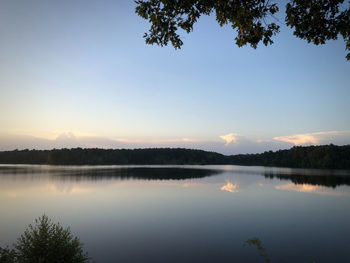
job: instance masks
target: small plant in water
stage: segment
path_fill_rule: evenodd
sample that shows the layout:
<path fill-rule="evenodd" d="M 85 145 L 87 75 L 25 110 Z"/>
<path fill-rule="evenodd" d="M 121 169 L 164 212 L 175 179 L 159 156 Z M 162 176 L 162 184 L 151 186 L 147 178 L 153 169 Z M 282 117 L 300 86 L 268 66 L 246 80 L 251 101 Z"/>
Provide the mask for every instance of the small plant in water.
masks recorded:
<path fill-rule="evenodd" d="M 43 216 L 35 220 L 35 224 L 29 226 L 13 245 L 13 249 L 7 248 L 0 248 L 0 263 L 29 263 L 33 262 L 38 263 L 56 263 L 60 262 L 75 263 L 81 263 L 90 262 L 87 253 L 83 251 L 83 246 L 79 239 L 79 238 L 73 236 L 69 228 L 63 228 L 59 223 L 55 224 L 45 215 Z"/>
<path fill-rule="evenodd" d="M 249 239 L 244 242 L 244 246 L 248 245 L 249 246 L 255 246 L 258 250 L 260 255 L 264 260 L 265 263 L 270 263 L 270 260 L 267 254 L 265 249 L 262 245 L 262 243 L 260 239 L 255 237 L 256 238 L 253 238 Z"/>

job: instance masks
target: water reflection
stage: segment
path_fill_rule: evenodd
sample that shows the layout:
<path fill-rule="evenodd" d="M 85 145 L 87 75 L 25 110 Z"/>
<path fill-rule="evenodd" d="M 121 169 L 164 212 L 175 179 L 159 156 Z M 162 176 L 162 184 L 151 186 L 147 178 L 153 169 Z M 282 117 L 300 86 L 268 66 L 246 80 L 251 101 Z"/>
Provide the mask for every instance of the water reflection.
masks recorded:
<path fill-rule="evenodd" d="M 238 184 L 234 184 L 228 181 L 225 185 L 220 188 L 223 191 L 227 191 L 233 193 L 238 192 Z"/>
<path fill-rule="evenodd" d="M 58 166 L 36 165 L 0 165 L 0 177 L 15 180 L 40 180 L 44 179 L 39 175 L 45 175 L 56 181 L 87 181 L 110 180 L 116 179 L 125 180 L 133 179 L 150 180 L 176 180 L 197 179 L 209 177 L 222 174 L 243 175 L 261 175 L 268 179 L 288 180 L 298 185 L 310 185 L 323 186 L 335 188 L 342 185 L 350 186 L 350 171 L 334 171 L 307 169 L 275 168 L 257 167 L 229 166 L 127 166 Z M 239 184 L 227 181 L 225 185 L 220 189 L 231 192 L 236 192 Z M 264 182 L 260 182 L 258 186 L 263 186 Z"/>
<path fill-rule="evenodd" d="M 8 187 L 8 185 L 0 187 L 0 197 L 15 198 L 22 198 L 39 195 L 44 195 L 50 193 L 50 195 L 75 195 L 92 193 L 94 191 L 94 187 L 89 187 L 81 185 L 65 184 L 56 183 L 52 182 L 53 183 L 45 183 L 41 185 L 26 185 L 14 187 Z"/>
<path fill-rule="evenodd" d="M 260 262 L 259 254 L 240 248 L 243 240 L 256 235 L 262 239 L 271 252 L 271 262 L 312 262 L 310 251 L 324 262 L 331 262 L 335 254 L 344 262 L 349 262 L 348 248 L 344 245 L 350 233 L 350 195 L 349 178 L 346 174 L 319 172 L 312 170 L 275 169 L 259 167 L 219 166 L 200 166 L 158 167 L 150 166 L 128 167 L 114 166 L 94 167 L 46 166 L 0 166 L 0 246 L 13 241 L 23 231 L 23 227 L 34 218 L 43 213 L 49 214 L 55 221 L 67 222 L 84 241 L 87 249 L 96 262 L 230 262 L 234 258 L 235 262 Z"/>
<path fill-rule="evenodd" d="M 37 175 L 44 174 L 59 180 L 79 181 L 80 180 L 92 180 L 121 179 L 163 180 L 181 180 L 207 177 L 221 173 L 221 171 L 213 169 L 180 168 L 168 167 L 170 168 L 155 167 L 120 167 L 116 168 L 107 166 L 102 168 L 96 167 L 85 167 L 49 166 L 0 166 L 0 176 L 8 176 L 15 180 L 16 176 L 20 176 L 27 175 L 29 179 L 35 179 Z"/>
<path fill-rule="evenodd" d="M 350 195 L 350 192 L 346 191 L 333 191 L 326 188 L 327 187 L 313 185 L 305 184 L 299 184 L 289 183 L 287 184 L 275 186 L 275 189 L 280 190 L 284 190 L 297 192 L 314 194 L 325 195 L 331 195 L 335 196 L 344 195 Z"/>
<path fill-rule="evenodd" d="M 344 175 L 317 175 L 311 174 L 313 175 L 303 174 L 276 174 L 266 173 L 264 174 L 265 178 L 277 178 L 281 180 L 289 180 L 293 182 L 294 184 L 309 185 L 314 185 L 330 187 L 335 188 L 338 186 L 345 185 L 349 186 L 350 184 L 350 176 Z"/>
<path fill-rule="evenodd" d="M 287 190 L 301 192 L 316 192 L 320 187 L 312 185 L 305 184 L 299 185 L 297 185 L 293 183 L 288 183 L 290 184 L 280 185 L 275 187 L 276 189 L 283 190 Z"/>
<path fill-rule="evenodd" d="M 52 193 L 57 194 L 84 194 L 93 192 L 94 188 L 75 185 L 66 185 L 50 183 L 46 186 L 48 190 Z"/>

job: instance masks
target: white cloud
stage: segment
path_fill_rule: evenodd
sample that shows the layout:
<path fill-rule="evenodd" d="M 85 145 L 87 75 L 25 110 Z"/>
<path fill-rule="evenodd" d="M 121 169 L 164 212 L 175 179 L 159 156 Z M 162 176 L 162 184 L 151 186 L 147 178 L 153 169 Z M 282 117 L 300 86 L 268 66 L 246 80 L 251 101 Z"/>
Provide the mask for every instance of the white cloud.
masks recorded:
<path fill-rule="evenodd" d="M 274 137 L 274 140 L 287 142 L 292 143 L 295 145 L 312 144 L 318 144 L 319 142 L 317 138 L 314 135 L 310 134 L 295 134 L 297 135 L 286 136 Z"/>
<path fill-rule="evenodd" d="M 283 142 L 272 140 L 260 140 L 262 139 L 257 140 L 251 139 L 237 133 L 230 133 L 226 135 L 220 136 L 219 137 L 226 142 L 222 145 L 219 144 L 216 151 L 226 154 L 231 154 L 260 153 L 269 150 L 274 150 L 285 149 L 290 148 L 293 144 L 287 142 Z"/>
<path fill-rule="evenodd" d="M 225 146 L 226 145 L 228 145 L 233 142 L 234 143 L 236 143 L 237 142 L 239 138 L 239 134 L 235 133 L 228 133 L 230 134 L 220 136 L 218 136 L 226 142 Z"/>
<path fill-rule="evenodd" d="M 333 143 L 338 144 L 342 144 L 349 143 L 350 133 L 350 131 L 329 131 L 325 132 L 318 132 L 312 133 L 298 134 L 286 136 L 282 136 L 274 137 L 273 139 L 277 141 L 287 142 L 291 143 L 295 145 L 305 145 L 312 144 L 310 145 L 325 144 Z"/>

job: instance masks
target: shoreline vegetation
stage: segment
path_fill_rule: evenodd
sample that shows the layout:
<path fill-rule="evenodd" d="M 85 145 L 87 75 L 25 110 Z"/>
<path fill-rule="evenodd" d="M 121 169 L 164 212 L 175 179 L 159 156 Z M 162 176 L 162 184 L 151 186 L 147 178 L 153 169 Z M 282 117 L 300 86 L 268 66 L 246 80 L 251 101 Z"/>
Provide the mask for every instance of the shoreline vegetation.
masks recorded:
<path fill-rule="evenodd" d="M 84 263 L 93 262 L 84 248 L 83 244 L 78 237 L 73 235 L 69 227 L 65 228 L 59 223 L 55 223 L 45 214 L 36 219 L 34 224 L 30 224 L 23 233 L 12 246 L 0 247 L 0 263 L 15 263 L 40 262 L 60 263 L 64 262 L 69 263 Z M 259 238 L 255 237 L 247 240 L 243 244 L 244 247 L 248 246 L 252 247 L 256 247 L 260 257 L 264 260 L 265 263 L 269 263 L 270 261 L 269 257 Z"/>
<path fill-rule="evenodd" d="M 30 262 L 43 263 L 60 263 L 64 262 L 69 263 L 84 263 L 91 262 L 87 252 L 84 251 L 83 245 L 80 241 L 80 239 L 72 234 L 70 228 L 64 228 L 58 223 L 54 223 L 49 217 L 44 214 L 44 215 L 35 220 L 35 224 L 30 224 L 24 232 L 11 247 L 0 248 L 0 263 L 26 263 Z"/>
<path fill-rule="evenodd" d="M 350 145 L 340 146 L 329 144 L 331 145 L 309 146 L 295 146 L 288 150 L 268 151 L 258 154 L 250 154 L 224 155 L 219 153 L 200 150 L 180 148 L 157 148 L 135 149 L 115 149 L 83 148 L 40 150 L 24 150 L 0 151 L 0 164 L 34 164 L 57 165 L 234 165 L 257 166 L 266 166 L 300 168 L 337 169 L 350 169 Z"/>

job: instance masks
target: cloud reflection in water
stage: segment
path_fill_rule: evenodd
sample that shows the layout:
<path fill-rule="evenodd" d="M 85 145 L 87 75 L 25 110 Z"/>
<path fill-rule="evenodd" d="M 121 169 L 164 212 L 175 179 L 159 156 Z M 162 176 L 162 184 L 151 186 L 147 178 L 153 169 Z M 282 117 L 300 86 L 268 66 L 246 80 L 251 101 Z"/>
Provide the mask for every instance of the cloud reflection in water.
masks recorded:
<path fill-rule="evenodd" d="M 307 184 L 301 184 L 287 183 L 289 184 L 279 185 L 275 186 L 275 189 L 280 190 L 284 190 L 298 192 L 309 193 L 325 195 L 344 195 L 345 193 L 346 192 L 341 192 L 333 190 L 335 189 L 329 190 L 327 188 L 320 186 L 313 185 Z"/>
<path fill-rule="evenodd" d="M 223 185 L 220 189 L 223 191 L 227 191 L 233 193 L 238 192 L 238 188 L 239 188 L 238 184 L 234 184 L 228 181 L 227 182 L 224 186 Z"/>

